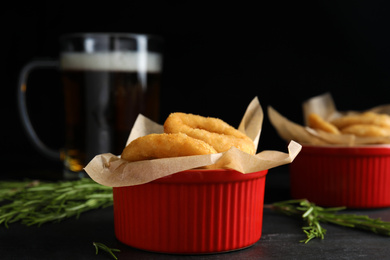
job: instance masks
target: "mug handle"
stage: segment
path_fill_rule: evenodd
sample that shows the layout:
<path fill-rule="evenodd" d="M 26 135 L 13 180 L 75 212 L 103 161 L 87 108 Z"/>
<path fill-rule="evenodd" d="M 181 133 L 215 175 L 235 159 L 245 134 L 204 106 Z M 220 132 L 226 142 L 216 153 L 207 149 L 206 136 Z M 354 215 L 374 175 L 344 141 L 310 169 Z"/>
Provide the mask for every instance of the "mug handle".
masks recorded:
<path fill-rule="evenodd" d="M 26 102 L 27 80 L 29 75 L 31 71 L 37 68 L 59 68 L 59 60 L 36 60 L 28 63 L 23 67 L 19 76 L 19 79 L 17 95 L 18 102 L 19 114 L 21 118 L 22 124 L 30 140 L 37 150 L 41 152 L 46 156 L 51 159 L 56 160 L 61 160 L 61 152 L 50 148 L 43 143 L 39 138 L 36 133 L 32 125 L 28 114 Z"/>

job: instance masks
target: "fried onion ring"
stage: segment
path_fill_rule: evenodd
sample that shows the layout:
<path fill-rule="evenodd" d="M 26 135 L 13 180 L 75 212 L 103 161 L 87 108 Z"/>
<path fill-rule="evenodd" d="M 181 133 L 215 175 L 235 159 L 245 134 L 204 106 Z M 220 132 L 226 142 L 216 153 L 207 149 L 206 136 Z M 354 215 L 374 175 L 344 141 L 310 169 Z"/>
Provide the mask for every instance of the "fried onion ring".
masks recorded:
<path fill-rule="evenodd" d="M 255 146 L 252 140 L 247 136 L 222 120 L 221 119 L 177 112 L 178 113 L 171 113 L 166 120 L 164 124 L 164 133 L 184 133 L 189 136 L 203 141 L 212 146 L 218 152 L 224 152 L 228 150 L 233 146 L 249 154 L 255 154 Z"/>
<path fill-rule="evenodd" d="M 334 125 L 326 121 L 320 116 L 318 114 L 312 113 L 308 115 L 308 126 L 314 129 L 318 129 L 329 133 L 336 134 L 340 134 L 340 132 L 338 128 Z"/>
<path fill-rule="evenodd" d="M 331 123 L 337 127 L 337 128 L 342 129 L 348 126 L 355 125 L 355 124 L 364 125 L 373 125 L 385 127 L 390 127 L 390 116 L 386 114 L 380 114 L 372 112 L 365 112 L 365 113 L 353 115 L 348 115 L 337 118 L 331 121 Z"/>
<path fill-rule="evenodd" d="M 200 140 L 193 138 L 182 133 L 170 134 L 162 133 L 164 134 L 151 134 L 140 137 L 134 140 L 127 145 L 121 154 L 121 158 L 127 161 L 131 162 L 151 159 L 164 158 L 185 156 L 211 154 L 217 153 L 215 149 L 208 144 Z"/>
<path fill-rule="evenodd" d="M 390 136 L 390 128 L 383 127 L 375 125 L 355 124 L 354 124 L 341 129 L 342 134 L 353 134 L 357 136 L 363 137 L 382 136 L 380 137 L 386 136 Z"/>

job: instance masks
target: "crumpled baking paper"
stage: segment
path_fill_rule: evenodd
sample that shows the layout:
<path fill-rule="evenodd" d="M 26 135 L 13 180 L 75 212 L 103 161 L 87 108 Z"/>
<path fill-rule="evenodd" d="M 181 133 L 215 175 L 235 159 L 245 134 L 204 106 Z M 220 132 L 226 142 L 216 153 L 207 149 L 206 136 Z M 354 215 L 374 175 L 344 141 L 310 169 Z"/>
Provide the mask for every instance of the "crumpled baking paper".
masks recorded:
<path fill-rule="evenodd" d="M 377 145 L 390 144 L 390 137 L 360 137 L 350 134 L 333 134 L 311 128 L 307 126 L 307 118 L 310 113 L 316 113 L 324 119 L 328 121 L 341 116 L 371 111 L 372 112 L 390 114 L 390 105 L 382 105 L 363 111 L 338 111 L 330 93 L 324 93 L 324 94 L 310 98 L 302 104 L 304 119 L 304 126 L 291 121 L 280 114 L 271 106 L 268 107 L 268 115 L 271 122 L 281 138 L 287 141 L 294 140 L 301 144 L 320 145 L 326 146 L 330 145 L 335 146 Z"/>
<path fill-rule="evenodd" d="M 234 147 L 225 152 L 214 154 L 157 159 L 134 162 L 128 162 L 115 155 L 108 153 L 95 156 L 84 169 L 95 182 L 110 187 L 118 187 L 144 184 L 152 181 L 181 171 L 207 166 L 208 169 L 227 168 L 233 169 L 244 174 L 269 169 L 286 164 L 291 163 L 301 150 L 301 145 L 291 140 L 288 146 L 288 153 L 276 151 L 264 151 L 254 155 L 248 154 Z M 252 139 L 257 149 L 258 144 L 260 137 L 263 119 L 263 112 L 257 97 L 256 96 L 248 106 L 239 126 L 238 130 L 244 133 Z M 153 133 L 163 133 L 163 126 L 154 122 L 140 114 L 137 119 L 131 132 L 128 139 L 127 144 L 138 137 Z"/>

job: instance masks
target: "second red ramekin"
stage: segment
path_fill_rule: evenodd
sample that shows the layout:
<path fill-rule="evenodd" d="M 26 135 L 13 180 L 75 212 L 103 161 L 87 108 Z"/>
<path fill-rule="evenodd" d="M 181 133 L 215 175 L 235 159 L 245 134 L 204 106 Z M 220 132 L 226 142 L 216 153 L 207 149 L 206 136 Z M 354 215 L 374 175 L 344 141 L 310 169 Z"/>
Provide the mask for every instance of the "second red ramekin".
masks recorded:
<path fill-rule="evenodd" d="M 390 206 L 390 146 L 382 145 L 372 145 L 353 147 L 321 146 L 317 146 L 303 145 L 300 153 L 290 165 L 290 180 L 291 194 L 293 198 L 300 199 L 305 198 L 319 205 L 326 206 L 345 206 L 351 208 L 377 208 Z"/>

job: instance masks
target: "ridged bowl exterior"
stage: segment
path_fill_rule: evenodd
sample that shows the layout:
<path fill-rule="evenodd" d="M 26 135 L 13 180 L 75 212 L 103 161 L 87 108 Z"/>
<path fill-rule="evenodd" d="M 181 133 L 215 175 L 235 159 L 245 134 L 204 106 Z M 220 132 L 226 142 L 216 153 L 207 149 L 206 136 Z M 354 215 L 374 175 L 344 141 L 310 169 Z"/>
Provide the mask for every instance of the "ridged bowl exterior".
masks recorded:
<path fill-rule="evenodd" d="M 113 189 L 114 199 L 114 210 L 115 232 L 119 241 L 136 248 L 156 252 L 182 254 L 197 254 L 229 251 L 247 247 L 257 242 L 261 238 L 265 179 L 266 171 L 244 174 L 231 170 L 190 170 L 171 175 L 146 184 L 126 187 L 118 187 Z"/>
<path fill-rule="evenodd" d="M 326 206 L 345 206 L 351 208 L 378 208 L 390 206 L 390 146 L 336 147 L 329 147 L 307 146 L 304 145 L 300 153 L 290 165 L 290 180 L 291 194 L 293 198 L 300 199 L 305 198 L 319 205 Z"/>

